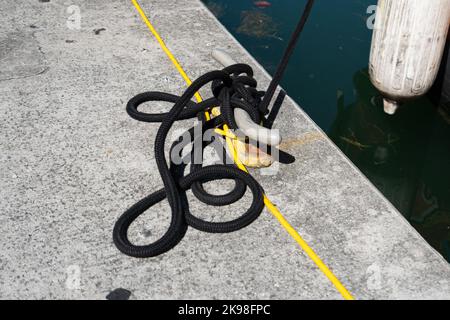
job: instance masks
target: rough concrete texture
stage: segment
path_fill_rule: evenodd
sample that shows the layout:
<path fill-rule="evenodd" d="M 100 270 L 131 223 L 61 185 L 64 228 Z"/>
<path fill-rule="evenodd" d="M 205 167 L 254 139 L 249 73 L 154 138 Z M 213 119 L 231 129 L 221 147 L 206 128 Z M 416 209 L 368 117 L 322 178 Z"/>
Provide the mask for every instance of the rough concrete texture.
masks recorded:
<path fill-rule="evenodd" d="M 186 86 L 141 20 L 130 1 L 52 0 L 48 1 L 0 1 L 0 96 L 0 187 L 0 298 L 104 298 L 116 289 L 130 290 L 132 299 L 161 298 L 226 298 L 341 299 L 340 294 L 267 211 L 251 226 L 233 234 L 213 235 L 190 229 L 185 238 L 175 249 L 157 258 L 140 260 L 124 256 L 113 246 L 111 234 L 115 220 L 128 206 L 162 185 L 151 153 L 157 125 L 139 123 L 129 118 L 125 111 L 126 100 L 142 91 L 161 90 L 180 94 Z M 450 266 L 417 233 L 326 137 L 298 106 L 288 100 L 276 124 L 285 138 L 284 148 L 298 159 L 295 164 L 281 167 L 276 175 L 253 173 L 285 216 L 357 299 L 450 298 Z M 209 57 L 213 48 L 226 49 L 236 59 L 254 66 L 263 88 L 268 82 L 267 74 L 197 0 L 140 0 L 143 9 L 192 78 L 220 66 Z M 132 228 L 132 238 L 141 243 L 154 240 L 163 233 L 168 222 L 168 206 L 163 203 L 140 219 Z M 81 30 L 69 28 L 67 7 L 79 5 L 81 16 Z M 192 200 L 192 211 L 214 214 L 212 210 Z M 153 110 L 165 110 L 167 106 L 154 103 Z M 229 209 L 240 213 L 240 204 Z"/>

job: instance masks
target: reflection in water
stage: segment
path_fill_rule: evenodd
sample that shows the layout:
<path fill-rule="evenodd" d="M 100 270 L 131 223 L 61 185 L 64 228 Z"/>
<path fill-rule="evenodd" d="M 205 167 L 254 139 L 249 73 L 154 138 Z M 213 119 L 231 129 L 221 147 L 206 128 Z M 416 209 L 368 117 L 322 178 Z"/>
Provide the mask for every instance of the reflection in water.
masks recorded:
<path fill-rule="evenodd" d="M 237 32 L 244 35 L 257 38 L 272 37 L 276 37 L 277 27 L 272 18 L 272 17 L 260 11 L 254 10 L 247 11 L 243 11 L 241 14 L 241 22 L 238 28 L 237 27 Z"/>
<path fill-rule="evenodd" d="M 422 234 L 430 243 L 450 260 L 450 168 L 449 164 L 450 154 L 450 124 L 445 114 L 444 104 L 441 108 L 441 112 L 437 112 L 436 108 L 427 97 L 405 104 L 396 116 L 388 116 L 383 112 L 381 96 L 371 83 L 366 69 L 357 72 L 354 76 L 354 84 L 356 91 L 356 102 L 345 106 L 345 97 L 338 91 L 337 115 L 329 135 L 338 146 L 397 208 Z"/>
<path fill-rule="evenodd" d="M 450 105 L 444 94 L 439 98 L 441 92 L 450 90 L 450 72 L 447 70 L 447 81 L 443 72 L 431 96 L 407 103 L 394 117 L 384 115 L 381 97 L 371 84 L 366 70 L 368 63 L 371 38 L 371 31 L 367 27 L 367 8 L 377 0 L 353 0 L 349 1 L 317 1 L 282 84 L 287 91 L 360 169 L 398 209 L 426 239 L 450 261 Z M 233 1 L 227 0 L 203 0 L 207 5 L 220 9 L 219 19 L 227 28 L 269 72 L 273 73 L 306 0 L 284 0 L 272 1 L 270 7 L 258 8 L 252 0 Z M 336 108 L 336 91 L 338 95 Z"/>

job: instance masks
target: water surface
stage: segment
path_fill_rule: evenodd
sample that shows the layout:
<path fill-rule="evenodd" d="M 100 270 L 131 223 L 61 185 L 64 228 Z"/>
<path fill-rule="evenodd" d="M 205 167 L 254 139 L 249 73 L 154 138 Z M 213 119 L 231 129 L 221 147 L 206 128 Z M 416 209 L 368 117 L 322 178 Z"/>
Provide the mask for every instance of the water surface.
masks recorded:
<path fill-rule="evenodd" d="M 318 0 L 283 80 L 282 85 L 288 93 L 332 139 L 339 147 L 398 209 L 424 237 L 427 241 L 450 261 L 450 114 L 448 106 L 432 103 L 428 96 L 407 104 L 394 116 L 385 115 L 382 109 L 382 101 L 376 89 L 371 85 L 367 72 L 372 31 L 366 26 L 371 14 L 366 12 L 370 5 L 376 4 L 376 0 L 358 0 L 330 1 Z M 209 8 L 248 51 L 273 75 L 290 35 L 298 20 L 306 0 L 273 0 L 270 7 L 260 9 L 250 0 L 203 0 Z"/>

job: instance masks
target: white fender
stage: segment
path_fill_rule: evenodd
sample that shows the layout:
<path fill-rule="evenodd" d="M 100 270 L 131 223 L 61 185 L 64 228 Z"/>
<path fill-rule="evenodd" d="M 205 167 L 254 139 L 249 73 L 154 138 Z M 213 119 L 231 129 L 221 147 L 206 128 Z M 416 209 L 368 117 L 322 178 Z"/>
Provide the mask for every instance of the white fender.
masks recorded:
<path fill-rule="evenodd" d="M 399 102 L 418 97 L 426 93 L 431 87 L 436 78 L 442 57 L 449 25 L 450 15 L 450 0 L 379 0 L 377 10 L 370 57 L 369 71 L 372 83 L 385 97 L 384 104 L 386 113 L 394 114 L 398 108 Z"/>

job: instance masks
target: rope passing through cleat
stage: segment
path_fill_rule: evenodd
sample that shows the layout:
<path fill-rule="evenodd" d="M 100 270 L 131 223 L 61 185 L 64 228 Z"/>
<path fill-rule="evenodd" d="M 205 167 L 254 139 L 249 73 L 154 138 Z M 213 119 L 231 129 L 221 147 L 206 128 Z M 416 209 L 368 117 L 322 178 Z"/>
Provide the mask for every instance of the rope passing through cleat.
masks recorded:
<path fill-rule="evenodd" d="M 220 133 L 225 125 L 239 133 L 234 117 L 234 108 L 240 108 L 246 111 L 255 123 L 261 123 L 264 118 L 258 107 L 265 93 L 256 89 L 257 83 L 253 76 L 253 68 L 244 64 L 236 64 L 219 71 L 213 71 L 205 74 L 193 82 L 181 97 L 161 92 L 145 92 L 134 97 L 127 103 L 127 112 L 134 119 L 145 122 L 160 122 L 161 124 L 157 133 L 154 149 L 156 162 L 164 187 L 146 197 L 127 210 L 116 222 L 113 233 L 114 243 L 120 251 L 130 256 L 143 258 L 157 256 L 169 250 L 179 243 L 185 234 L 188 226 L 210 233 L 226 233 L 236 231 L 247 226 L 259 217 L 264 207 L 263 190 L 257 181 L 249 174 L 239 169 L 233 164 L 205 166 L 195 163 L 193 148 L 190 154 L 190 173 L 184 176 L 186 165 L 185 161 L 179 164 L 174 162 L 172 155 L 176 154 L 183 158 L 182 151 L 186 146 L 184 139 L 179 139 L 173 143 L 170 152 L 170 164 L 166 162 L 164 148 L 168 132 L 176 121 L 194 118 L 200 118 L 199 131 L 194 127 L 188 130 L 191 144 L 202 138 L 206 130 L 217 128 Z M 161 238 L 152 244 L 140 246 L 132 244 L 128 238 L 128 228 L 141 214 L 166 198 L 170 205 L 172 217 L 169 228 Z M 243 197 L 248 187 L 253 195 L 251 206 L 239 218 L 225 222 L 211 222 L 200 219 L 190 212 L 186 194 L 187 189 L 191 189 L 196 198 L 206 204 L 214 206 L 224 206 L 234 203 Z M 203 187 L 204 183 L 224 179 L 235 180 L 234 189 L 224 195 L 209 194 Z M 175 103 L 169 112 L 160 114 L 145 113 L 138 110 L 142 103 L 159 101 Z M 212 83 L 212 90 L 214 97 L 198 103 L 192 101 L 194 94 L 208 83 Z M 210 113 L 213 108 L 219 108 L 221 114 L 207 121 L 204 112 Z M 201 153 L 208 143 L 201 143 Z M 229 162 L 222 158 L 223 163 Z M 179 149 L 179 153 L 173 152 Z M 204 158 L 202 153 L 200 159 Z"/>
<path fill-rule="evenodd" d="M 226 152 L 222 154 L 222 165 L 203 166 L 203 151 L 211 142 L 202 141 L 206 130 L 214 130 L 225 135 L 228 143 L 231 138 L 252 143 L 242 132 L 236 122 L 234 111 L 240 109 L 246 112 L 244 119 L 248 122 L 248 116 L 256 125 L 261 123 L 270 130 L 284 100 L 285 92 L 281 90 L 269 114 L 269 106 L 312 8 L 314 0 L 308 0 L 306 7 L 266 93 L 257 89 L 257 83 L 251 67 L 245 64 L 233 64 L 221 70 L 212 71 L 201 76 L 191 84 L 181 96 L 160 92 L 147 92 L 136 95 L 127 103 L 127 112 L 133 118 L 141 122 L 160 123 L 154 145 L 155 159 L 164 187 L 142 199 L 122 214 L 115 224 L 113 232 L 113 240 L 117 248 L 124 254 L 139 258 L 153 257 L 165 253 L 177 245 L 183 238 L 189 226 L 202 231 L 212 233 L 227 233 L 239 230 L 249 225 L 258 218 L 267 202 L 262 187 L 248 172 L 239 169 L 235 164 L 228 164 Z M 169 202 L 171 213 L 171 220 L 168 229 L 160 239 L 148 245 L 135 245 L 128 239 L 128 229 L 139 216 L 164 199 Z M 233 220 L 224 222 L 212 222 L 201 219 L 190 212 L 186 192 L 189 188 L 198 200 L 208 205 L 219 207 L 232 204 L 240 200 L 249 188 L 253 197 L 250 207 L 239 217 Z M 168 133 L 176 121 L 197 118 L 201 122 L 187 131 L 192 145 L 192 151 L 183 157 L 183 151 L 187 144 L 181 136 L 170 148 L 169 164 L 166 160 L 164 149 Z M 204 189 L 203 184 L 219 180 L 234 180 L 234 189 L 223 195 L 212 195 Z M 154 101 L 173 103 L 171 110 L 165 113 L 146 113 L 138 110 L 142 104 Z M 198 91 L 210 83 L 213 97 L 200 102 L 193 102 L 192 98 L 198 95 Z M 173 154 L 184 160 L 190 160 L 190 172 L 185 176 L 187 161 L 174 162 Z M 286 163 L 292 162 L 293 157 L 277 149 L 280 153 L 280 158 L 287 158 Z M 200 163 L 195 162 L 197 149 L 200 150 Z M 268 154 L 275 150 L 274 146 L 266 145 Z M 195 148 L 199 141 L 201 148 Z M 228 129 L 233 130 L 231 136 Z"/>

